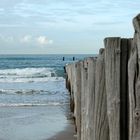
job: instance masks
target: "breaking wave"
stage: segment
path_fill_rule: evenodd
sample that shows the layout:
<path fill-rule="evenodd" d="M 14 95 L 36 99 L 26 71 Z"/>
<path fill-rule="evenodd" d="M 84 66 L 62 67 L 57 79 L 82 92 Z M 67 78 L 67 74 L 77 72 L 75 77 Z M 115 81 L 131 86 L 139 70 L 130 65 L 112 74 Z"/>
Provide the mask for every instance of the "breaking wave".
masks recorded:
<path fill-rule="evenodd" d="M 62 77 L 58 77 L 55 70 L 51 68 L 25 68 L 21 69 L 15 68 L 17 69 L 8 69 L 0 70 L 0 82 L 40 82 L 53 81 L 57 81 L 64 80 L 64 78 Z"/>
<path fill-rule="evenodd" d="M 47 95 L 52 95 L 59 94 L 58 91 L 52 91 L 42 90 L 28 89 L 0 89 L 0 94 L 13 94 L 26 95 L 30 95 L 35 94 L 44 95 L 42 94 Z"/>
<path fill-rule="evenodd" d="M 28 106 L 26 107 L 35 106 L 61 106 L 69 104 L 69 103 L 64 102 L 66 103 L 55 102 L 52 102 L 48 103 L 43 103 L 45 104 L 41 103 L 8 103 L 10 104 L 6 103 L 0 103 L 0 107 L 25 107 Z"/>

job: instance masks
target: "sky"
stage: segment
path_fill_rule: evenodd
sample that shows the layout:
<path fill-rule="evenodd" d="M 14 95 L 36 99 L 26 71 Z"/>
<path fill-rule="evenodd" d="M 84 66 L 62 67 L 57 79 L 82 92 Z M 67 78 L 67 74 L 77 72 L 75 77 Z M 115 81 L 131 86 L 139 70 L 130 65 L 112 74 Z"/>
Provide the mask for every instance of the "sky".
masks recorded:
<path fill-rule="evenodd" d="M 97 54 L 100 48 L 104 47 L 103 40 L 106 37 L 126 37 L 128 38 L 133 37 L 134 31 L 132 23 L 132 19 L 140 12 L 140 0 L 81 0 L 0 0 L 0 54 Z"/>

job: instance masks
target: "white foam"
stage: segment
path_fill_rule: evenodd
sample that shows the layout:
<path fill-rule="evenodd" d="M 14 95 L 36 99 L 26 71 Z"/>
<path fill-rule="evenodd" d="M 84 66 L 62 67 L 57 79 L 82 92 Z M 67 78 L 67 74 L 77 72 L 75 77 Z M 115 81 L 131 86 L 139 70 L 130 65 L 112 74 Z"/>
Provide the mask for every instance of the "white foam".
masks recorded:
<path fill-rule="evenodd" d="M 0 89 L 0 94 L 28 94 L 26 95 L 31 94 L 36 94 L 45 93 L 45 94 L 49 91 L 41 90 L 27 89 Z"/>
<path fill-rule="evenodd" d="M 14 82 L 42 82 L 53 81 L 57 81 L 64 80 L 64 78 L 62 77 L 57 77 L 57 76 L 54 69 L 50 68 L 25 68 L 23 69 L 8 69 L 0 70 L 0 82 L 11 82 L 9 83 Z"/>
<path fill-rule="evenodd" d="M 21 69 L 15 68 L 17 69 L 8 69 L 0 70 L 0 74 L 1 78 L 3 76 L 16 76 L 23 77 L 38 76 L 42 76 L 40 75 L 45 76 L 51 77 L 51 73 L 55 71 L 51 68 L 25 68 Z"/>
<path fill-rule="evenodd" d="M 46 104 L 40 103 L 0 103 L 0 107 L 22 107 L 29 106 L 27 107 L 34 106 L 62 106 L 70 103 L 64 103 L 54 102 L 50 102 L 48 103 L 44 103 Z"/>
<path fill-rule="evenodd" d="M 53 82 L 57 81 L 55 82 L 60 81 L 64 81 L 64 78 L 62 77 L 53 77 L 39 78 L 14 78 L 8 77 L 10 78 L 1 79 L 0 77 L 0 82 L 2 83 L 6 83 L 4 82 L 9 83 L 15 83 L 22 82 L 26 83 L 29 82 L 27 83 L 34 82 L 42 82 L 55 81 Z"/>

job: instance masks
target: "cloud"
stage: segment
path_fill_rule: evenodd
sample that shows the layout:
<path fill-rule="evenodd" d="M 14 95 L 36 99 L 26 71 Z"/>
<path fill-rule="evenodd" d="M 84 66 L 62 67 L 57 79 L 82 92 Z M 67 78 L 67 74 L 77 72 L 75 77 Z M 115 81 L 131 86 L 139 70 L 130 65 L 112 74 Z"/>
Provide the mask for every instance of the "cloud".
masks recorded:
<path fill-rule="evenodd" d="M 49 37 L 43 36 L 39 36 L 35 37 L 30 35 L 26 35 L 22 37 L 21 37 L 20 41 L 21 43 L 30 44 L 41 46 L 44 46 L 53 44 L 53 40 L 49 39 L 47 38 Z"/>
<path fill-rule="evenodd" d="M 41 45 L 46 45 L 54 43 L 53 42 L 53 40 L 49 40 L 46 36 L 40 36 L 37 38 L 37 42 Z"/>
<path fill-rule="evenodd" d="M 10 43 L 14 42 L 14 37 L 12 36 L 5 36 L 1 34 L 0 35 L 0 41 L 8 43 Z"/>
<path fill-rule="evenodd" d="M 99 1 L 93 0 L 73 0 L 69 1 L 65 0 L 45 0 L 47 1 L 41 0 L 37 1 L 33 0 L 4 0 L 4 2 L 2 1 L 0 5 L 1 11 L 0 9 L 0 14 L 2 14 L 2 16 L 0 16 L 0 28 L 4 27 L 15 28 L 15 27 L 19 28 L 23 27 L 29 30 L 32 28 L 36 28 L 52 29 L 69 30 L 74 31 L 80 28 L 80 30 L 84 28 L 88 30 L 91 29 L 93 23 L 95 22 L 99 22 L 98 27 L 100 23 L 101 21 L 101 24 L 106 21 L 110 24 L 112 25 L 112 21 L 117 23 L 120 18 L 124 21 L 130 21 L 131 17 L 137 13 L 139 4 L 139 0 L 132 1 L 128 0 L 124 1 L 120 0 L 114 3 L 113 0 L 97 0 Z M 42 23 L 46 23 L 44 25 L 44 27 Z M 83 24 L 80 23 L 85 23 Z"/>
<path fill-rule="evenodd" d="M 51 46 L 61 46 L 64 48 L 62 51 L 64 50 L 68 51 L 64 42 L 65 42 L 70 46 L 80 46 L 84 44 L 90 44 L 88 39 L 92 38 L 91 40 L 95 39 L 95 41 L 89 41 L 95 46 L 100 46 L 100 41 L 106 36 L 116 35 L 118 36 L 123 35 L 127 35 L 131 36 L 131 31 L 133 30 L 131 22 L 133 17 L 139 12 L 140 3 L 139 0 L 132 1 L 128 0 L 124 1 L 118 0 L 115 2 L 112 0 L 3 0 L 0 4 L 0 27 L 1 33 L 7 36 L 10 35 L 14 36 L 14 41 L 12 41 L 16 43 L 12 46 L 17 46 L 18 50 L 20 47 L 18 46 L 25 46 L 31 51 L 35 49 L 41 50 L 40 47 L 44 47 Z M 55 39 L 55 43 L 53 45 L 53 40 L 51 40 L 50 36 L 45 36 L 46 33 L 51 35 L 52 39 Z M 0 46 L 4 47 L 7 42 L 6 41 L 2 41 L 3 44 Z M 8 40 L 7 37 L 4 37 L 4 40 Z M 58 49 L 60 47 L 54 47 L 54 49 Z M 87 38 L 86 41 L 82 38 Z M 81 39 L 81 42 L 77 41 Z M 76 42 L 80 44 L 76 44 Z"/>
<path fill-rule="evenodd" d="M 32 36 L 30 35 L 25 35 L 22 39 L 21 37 L 21 42 L 24 43 L 30 43 L 32 40 Z"/>
<path fill-rule="evenodd" d="M 6 35 L 8 36 L 1 34 L 0 35 L 0 42 L 3 42 L 5 44 L 13 43 L 16 44 L 21 44 L 19 45 L 23 44 L 27 46 L 33 46 L 44 47 L 48 45 L 52 45 L 53 44 L 53 40 L 48 38 L 47 36 L 38 36 L 26 35 L 18 37 L 14 36 L 10 36 Z"/>

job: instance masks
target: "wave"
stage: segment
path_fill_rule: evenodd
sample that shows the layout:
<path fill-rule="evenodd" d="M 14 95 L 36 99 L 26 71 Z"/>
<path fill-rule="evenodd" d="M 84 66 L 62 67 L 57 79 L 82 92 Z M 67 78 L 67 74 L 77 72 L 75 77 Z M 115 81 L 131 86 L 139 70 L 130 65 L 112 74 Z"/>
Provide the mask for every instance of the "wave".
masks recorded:
<path fill-rule="evenodd" d="M 41 103 L 8 103 L 10 104 L 6 103 L 0 103 L 0 107 L 25 107 L 28 106 L 26 107 L 35 106 L 61 106 L 70 104 L 67 102 L 59 103 L 61 102 L 50 102 L 48 103 L 43 103 L 45 104 Z"/>
<path fill-rule="evenodd" d="M 53 90 L 55 91 L 51 90 L 44 90 L 30 89 L 0 89 L 0 95 L 3 94 L 8 95 L 8 94 L 12 95 L 10 94 L 23 95 L 35 95 L 33 94 L 42 95 L 57 95 L 55 94 L 63 95 L 67 95 L 67 92 L 65 91 Z"/>
<path fill-rule="evenodd" d="M 41 90 L 27 89 L 16 89 L 18 90 L 14 89 L 0 89 L 0 94 L 17 94 L 21 95 L 19 94 L 24 95 L 29 95 L 36 94 L 40 94 L 44 95 L 42 94 L 49 95 L 53 95 L 57 93 L 55 92 L 45 90 Z"/>
<path fill-rule="evenodd" d="M 17 77 L 21 77 L 25 78 L 24 77 L 28 78 L 39 77 L 55 77 L 56 75 L 55 71 L 53 70 L 55 69 L 49 68 L 25 68 L 21 69 L 15 68 L 17 69 L 8 69 L 0 70 L 0 77 L 3 78 L 9 76 Z"/>
<path fill-rule="evenodd" d="M 58 77 L 54 69 L 52 68 L 25 68 L 21 69 L 15 68 L 17 69 L 8 69 L 0 70 L 0 82 L 41 82 L 52 81 L 56 81 L 63 80 L 63 77 Z"/>
<path fill-rule="evenodd" d="M 38 82 L 42 82 L 55 81 L 53 82 L 57 81 L 55 82 L 60 81 L 64 81 L 64 78 L 62 77 L 53 77 L 39 78 L 13 78 L 10 77 L 2 79 L 0 77 L 0 82 L 2 83 L 6 83 L 4 82 L 9 83 L 21 83 L 19 82 L 27 83 Z"/>

